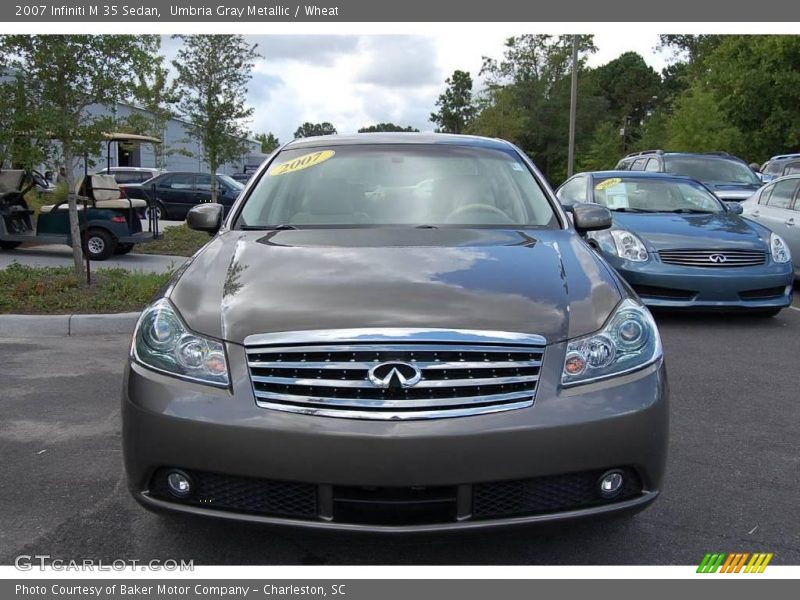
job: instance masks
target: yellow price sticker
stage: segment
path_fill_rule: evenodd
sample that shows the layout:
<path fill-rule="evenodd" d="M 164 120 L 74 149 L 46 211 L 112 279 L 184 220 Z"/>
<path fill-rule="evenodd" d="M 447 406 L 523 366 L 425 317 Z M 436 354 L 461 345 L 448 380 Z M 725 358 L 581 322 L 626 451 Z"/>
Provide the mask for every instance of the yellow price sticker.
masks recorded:
<path fill-rule="evenodd" d="M 596 190 L 605 190 L 618 184 L 622 182 L 622 178 L 609 178 L 598 183 L 595 187 Z"/>
<path fill-rule="evenodd" d="M 289 161 L 281 163 L 270 169 L 268 176 L 276 176 L 294 172 L 315 166 L 333 157 L 335 153 L 333 150 L 325 150 L 303 155 Z"/>

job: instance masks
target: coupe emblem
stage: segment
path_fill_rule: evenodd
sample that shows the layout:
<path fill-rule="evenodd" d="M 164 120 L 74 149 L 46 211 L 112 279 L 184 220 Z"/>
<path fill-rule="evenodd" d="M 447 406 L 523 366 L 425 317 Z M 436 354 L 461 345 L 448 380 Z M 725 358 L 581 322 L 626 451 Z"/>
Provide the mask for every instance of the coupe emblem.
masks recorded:
<path fill-rule="evenodd" d="M 422 375 L 420 369 L 412 364 L 401 362 L 385 362 L 376 365 L 369 370 L 368 375 L 369 380 L 376 386 L 385 389 L 409 388 L 417 384 L 421 379 Z"/>
<path fill-rule="evenodd" d="M 716 263 L 724 263 L 727 261 L 727 257 L 723 254 L 712 254 L 708 257 L 710 261 Z"/>

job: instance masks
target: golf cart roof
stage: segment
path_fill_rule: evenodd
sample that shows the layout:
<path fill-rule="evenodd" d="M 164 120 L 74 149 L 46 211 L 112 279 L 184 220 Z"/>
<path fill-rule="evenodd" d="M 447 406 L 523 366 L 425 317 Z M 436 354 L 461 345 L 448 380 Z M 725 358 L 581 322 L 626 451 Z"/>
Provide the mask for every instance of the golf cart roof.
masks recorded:
<path fill-rule="evenodd" d="M 105 140 L 109 142 L 136 143 L 148 143 L 161 144 L 162 140 L 158 138 L 150 136 L 129 133 L 117 132 L 112 132 L 103 134 Z"/>

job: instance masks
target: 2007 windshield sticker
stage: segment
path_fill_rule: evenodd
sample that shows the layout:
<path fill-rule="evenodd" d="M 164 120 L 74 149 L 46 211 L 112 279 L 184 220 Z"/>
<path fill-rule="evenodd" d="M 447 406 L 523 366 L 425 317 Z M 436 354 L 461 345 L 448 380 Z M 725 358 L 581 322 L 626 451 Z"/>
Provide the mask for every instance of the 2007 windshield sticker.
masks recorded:
<path fill-rule="evenodd" d="M 605 190 L 613 186 L 622 182 L 622 178 L 609 178 L 598 183 L 595 187 L 596 190 Z"/>
<path fill-rule="evenodd" d="M 308 154 L 303 155 L 289 161 L 281 163 L 270 169 L 268 176 L 276 176 L 294 172 L 315 166 L 333 157 L 335 153 L 333 150 L 324 150 Z"/>

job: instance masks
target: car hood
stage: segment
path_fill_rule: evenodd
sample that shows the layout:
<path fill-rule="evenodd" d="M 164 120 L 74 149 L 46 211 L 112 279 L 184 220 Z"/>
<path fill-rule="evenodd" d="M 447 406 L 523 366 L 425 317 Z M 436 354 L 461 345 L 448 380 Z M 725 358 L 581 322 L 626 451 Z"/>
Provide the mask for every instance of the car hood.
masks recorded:
<path fill-rule="evenodd" d="M 614 213 L 613 220 L 614 226 L 634 232 L 642 239 L 649 250 L 657 251 L 664 249 L 749 249 L 765 250 L 764 231 L 762 227 L 735 214 L 725 212 L 709 214 L 674 214 L 664 213 L 646 214 L 636 213 L 628 214 Z"/>
<path fill-rule="evenodd" d="M 220 234 L 183 267 L 165 292 L 194 331 L 240 344 L 250 334 L 321 329 L 401 327 L 487 330 L 532 333 L 544 336 L 549 343 L 597 331 L 621 299 L 620 286 L 614 273 L 574 232 L 561 230 L 534 231 L 386 228 L 360 229 L 314 229 L 270 232 L 258 231 L 231 231 Z"/>
<path fill-rule="evenodd" d="M 733 184 L 714 182 L 705 182 L 705 185 L 718 197 L 723 200 L 732 201 L 740 201 L 748 198 L 754 194 L 761 186 L 761 184 Z"/>

